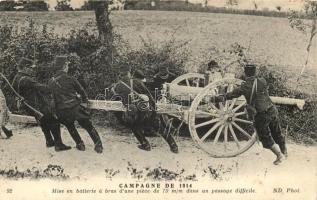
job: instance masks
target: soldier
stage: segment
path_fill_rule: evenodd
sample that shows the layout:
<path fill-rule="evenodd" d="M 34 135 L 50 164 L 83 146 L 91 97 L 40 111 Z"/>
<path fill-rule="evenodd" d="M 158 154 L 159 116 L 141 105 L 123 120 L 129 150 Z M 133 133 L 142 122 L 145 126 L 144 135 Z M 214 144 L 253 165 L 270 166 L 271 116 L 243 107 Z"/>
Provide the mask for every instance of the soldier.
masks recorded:
<path fill-rule="evenodd" d="M 7 139 L 13 136 L 12 131 L 13 130 L 8 130 L 5 126 L 7 122 L 8 116 L 8 110 L 5 97 L 1 89 L 0 90 L 0 122 L 1 128 L 5 135 L 6 135 Z M 1 82 L 0 85 L 2 85 Z M 1 129 L 0 132 L 1 134 Z"/>
<path fill-rule="evenodd" d="M 115 85 L 114 89 L 114 93 L 120 97 L 123 103 L 127 108 L 127 112 L 125 112 L 123 116 L 128 125 L 137 139 L 141 144 L 137 147 L 143 150 L 150 151 L 151 149 L 150 143 L 148 141 L 144 135 L 145 128 L 152 127 L 157 130 L 169 145 L 170 149 L 173 153 L 178 153 L 178 147 L 173 137 L 169 134 L 160 130 L 154 122 L 156 116 L 155 107 L 155 101 L 150 92 L 147 88 L 142 81 L 146 78 L 140 70 L 136 70 L 132 78 L 129 73 L 121 78 L 121 80 Z"/>
<path fill-rule="evenodd" d="M 248 111 L 249 116 L 254 116 L 254 123 L 260 140 L 264 148 L 270 149 L 278 158 L 273 162 L 276 165 L 280 164 L 287 156 L 287 151 L 285 143 L 285 139 L 282 134 L 278 116 L 278 110 L 273 104 L 268 94 L 268 89 L 267 83 L 265 79 L 260 77 L 256 77 L 256 69 L 255 65 L 249 65 L 244 68 L 246 79 L 242 85 L 231 92 L 226 94 L 225 98 L 229 99 L 236 98 L 242 95 L 244 95 L 247 101 L 247 105 Z"/>
<path fill-rule="evenodd" d="M 76 148 L 81 151 L 85 151 L 85 146 L 74 124 L 75 121 L 78 121 L 79 125 L 83 127 L 89 134 L 95 145 L 94 150 L 98 153 L 102 153 L 103 149 L 102 143 L 99 134 L 93 126 L 90 120 L 90 116 L 83 105 L 83 103 L 88 103 L 88 99 L 86 93 L 83 88 L 77 80 L 67 74 L 68 70 L 68 62 L 66 56 L 57 56 L 54 63 L 57 70 L 55 74 L 49 82 L 49 87 L 53 93 L 56 105 L 56 110 L 57 116 L 61 123 L 65 125 L 76 144 Z"/>
<path fill-rule="evenodd" d="M 38 115 L 32 110 L 22 104 L 21 109 L 30 115 L 35 117 L 39 123 L 44 134 L 47 148 L 55 146 L 55 151 L 63 151 L 71 149 L 71 147 L 67 146 L 62 142 L 60 129 L 60 125 L 58 121 L 54 115 L 52 108 L 49 102 L 49 98 L 51 94 L 49 89 L 46 85 L 38 83 L 33 77 L 35 73 L 34 69 L 35 66 L 32 60 L 26 58 L 22 58 L 18 65 L 18 72 L 14 78 L 13 82 L 13 86 L 16 91 L 23 97 L 25 102 L 26 102 L 41 112 L 44 116 L 39 119 Z"/>
<path fill-rule="evenodd" d="M 207 85 L 211 82 L 221 79 L 222 79 L 222 73 L 221 68 L 215 60 L 210 60 L 212 61 L 208 62 L 207 67 L 204 73 L 205 77 L 205 85 Z"/>

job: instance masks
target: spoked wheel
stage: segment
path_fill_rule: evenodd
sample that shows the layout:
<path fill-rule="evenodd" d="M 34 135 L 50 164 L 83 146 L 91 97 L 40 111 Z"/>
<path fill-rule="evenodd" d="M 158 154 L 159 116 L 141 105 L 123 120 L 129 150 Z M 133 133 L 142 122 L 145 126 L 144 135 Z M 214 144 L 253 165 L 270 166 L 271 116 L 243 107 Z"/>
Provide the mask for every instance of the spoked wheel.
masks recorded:
<path fill-rule="evenodd" d="M 242 97 L 217 103 L 214 98 L 217 94 L 217 92 L 221 91 L 225 94 L 240 85 L 244 81 L 237 79 L 222 79 L 212 83 L 205 87 L 203 91 L 196 96 L 191 106 L 189 114 L 189 124 L 190 134 L 199 147 L 214 157 L 232 157 L 241 154 L 250 148 L 256 142 L 256 132 L 252 121 L 248 119 L 247 113 L 245 108 L 246 104 L 246 99 Z"/>
<path fill-rule="evenodd" d="M 205 85 L 205 79 L 204 74 L 194 73 L 189 73 L 182 75 L 173 80 L 173 81 L 170 83 L 184 86 L 195 87 L 204 87 Z M 162 117 L 164 123 L 167 128 L 177 130 L 175 129 L 181 130 L 188 133 L 187 127 L 184 127 L 183 125 L 184 123 L 180 120 L 177 118 L 172 117 L 166 114 L 163 114 Z"/>
<path fill-rule="evenodd" d="M 205 85 L 205 79 L 204 74 L 194 73 L 188 73 L 183 75 L 182 75 L 178 77 L 171 82 L 172 84 L 176 84 L 185 86 L 196 87 L 204 87 Z"/>

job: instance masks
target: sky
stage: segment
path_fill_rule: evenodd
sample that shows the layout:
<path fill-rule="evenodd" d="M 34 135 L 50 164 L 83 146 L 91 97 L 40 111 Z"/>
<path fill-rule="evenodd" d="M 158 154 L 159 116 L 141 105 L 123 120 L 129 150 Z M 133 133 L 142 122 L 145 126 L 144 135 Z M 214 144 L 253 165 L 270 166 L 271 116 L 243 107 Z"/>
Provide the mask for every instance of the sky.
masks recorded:
<path fill-rule="evenodd" d="M 237 8 L 242 9 L 254 9 L 254 1 L 257 5 L 259 10 L 264 9 L 262 8 L 267 8 L 271 10 L 276 10 L 276 6 L 281 6 L 282 10 L 286 11 L 290 9 L 294 10 L 298 10 L 302 9 L 302 4 L 303 0 L 236 0 L 240 3 L 239 4 Z M 208 4 L 209 6 L 213 6 L 224 7 L 226 4 L 226 0 L 208 0 Z M 73 8 L 78 8 L 82 5 L 85 0 L 71 0 L 70 4 L 71 4 Z M 56 4 L 56 0 L 46 0 L 46 2 L 48 2 L 50 6 L 50 8 L 54 8 Z M 203 0 L 189 0 L 189 2 L 197 3 L 201 3 L 205 1 Z"/>

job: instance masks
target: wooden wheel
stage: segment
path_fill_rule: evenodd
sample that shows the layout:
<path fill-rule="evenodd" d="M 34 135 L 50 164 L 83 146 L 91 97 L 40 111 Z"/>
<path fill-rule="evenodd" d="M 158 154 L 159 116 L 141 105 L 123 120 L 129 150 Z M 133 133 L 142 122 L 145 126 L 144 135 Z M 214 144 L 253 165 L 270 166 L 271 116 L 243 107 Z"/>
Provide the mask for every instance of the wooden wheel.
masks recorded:
<path fill-rule="evenodd" d="M 223 102 L 216 103 L 214 98 L 219 92 L 224 94 L 231 91 L 242 83 L 242 80 L 236 79 L 222 79 L 214 82 L 205 87 L 196 97 L 192 103 L 189 113 L 189 128 L 191 136 L 198 146 L 214 157 L 232 157 L 241 154 L 250 148 L 256 142 L 256 132 L 252 122 L 248 119 L 245 107 L 246 105 L 246 101 L 244 97 L 241 97 Z"/>
<path fill-rule="evenodd" d="M 205 85 L 205 79 L 204 74 L 194 73 L 189 73 L 182 75 L 173 80 L 171 83 L 174 84 L 186 86 L 195 87 L 204 87 Z M 162 114 L 162 119 L 166 127 L 169 129 L 173 128 L 176 129 L 180 130 L 182 128 L 183 131 L 188 133 L 187 127 L 181 127 L 183 124 L 183 122 L 177 118 L 172 117 L 166 114 Z"/>
<path fill-rule="evenodd" d="M 205 79 L 204 74 L 194 73 L 189 73 L 182 75 L 178 77 L 171 82 L 172 84 L 176 84 L 181 85 L 195 87 L 204 87 L 205 85 L 204 81 Z"/>

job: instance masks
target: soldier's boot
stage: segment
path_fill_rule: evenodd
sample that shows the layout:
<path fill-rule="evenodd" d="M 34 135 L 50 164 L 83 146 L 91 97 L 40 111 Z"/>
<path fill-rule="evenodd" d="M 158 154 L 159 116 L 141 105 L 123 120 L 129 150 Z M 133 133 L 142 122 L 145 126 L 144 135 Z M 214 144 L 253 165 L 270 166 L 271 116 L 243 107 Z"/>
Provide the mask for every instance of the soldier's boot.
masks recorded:
<path fill-rule="evenodd" d="M 66 125 L 66 127 L 72 138 L 75 142 L 76 144 L 76 148 L 80 151 L 85 151 L 85 145 L 80 136 L 77 130 L 74 125 Z"/>
<path fill-rule="evenodd" d="M 76 144 L 76 148 L 80 151 L 85 151 L 85 145 L 83 141 L 81 142 Z"/>
<path fill-rule="evenodd" d="M 173 137 L 169 134 L 167 136 L 163 137 L 165 139 L 169 146 L 171 151 L 174 153 L 179 153 L 178 147 Z"/>
<path fill-rule="evenodd" d="M 138 145 L 138 148 L 146 151 L 151 151 L 151 146 L 147 139 L 145 137 L 142 130 L 138 129 L 133 129 L 133 131 L 132 129 L 133 133 L 138 141 L 139 141 L 140 145 Z"/>
<path fill-rule="evenodd" d="M 9 130 L 4 126 L 1 127 L 7 138 L 8 139 L 13 136 L 12 131 L 13 130 Z"/>
<path fill-rule="evenodd" d="M 279 144 L 279 146 L 281 151 L 285 157 L 286 158 L 288 158 L 288 153 L 287 148 L 285 143 L 283 143 Z"/>
<path fill-rule="evenodd" d="M 273 146 L 270 148 L 273 153 L 277 156 L 276 160 L 273 162 L 275 165 L 279 165 L 281 163 L 285 160 L 285 157 L 281 151 L 278 145 L 277 144 L 273 144 L 275 145 L 271 145 Z"/>
<path fill-rule="evenodd" d="M 53 134 L 55 146 L 55 150 L 56 152 L 70 150 L 71 148 L 71 147 L 64 144 L 63 143 L 62 141 L 60 128 L 59 124 L 52 124 L 51 127 L 51 133 Z"/>
<path fill-rule="evenodd" d="M 97 131 L 94 127 L 91 127 L 89 131 L 88 129 L 88 132 L 90 136 L 93 141 L 95 146 L 94 145 L 94 150 L 98 153 L 102 153 L 103 151 L 103 146 L 99 135 Z"/>
<path fill-rule="evenodd" d="M 139 147 L 137 148 L 147 151 L 151 151 L 151 147 L 150 143 L 146 140 L 139 143 L 141 144 L 137 146 Z"/>
<path fill-rule="evenodd" d="M 42 131 L 43 131 L 46 143 L 46 147 L 48 148 L 56 146 L 55 145 L 54 140 L 51 133 L 49 128 L 45 127 L 42 127 Z"/>

